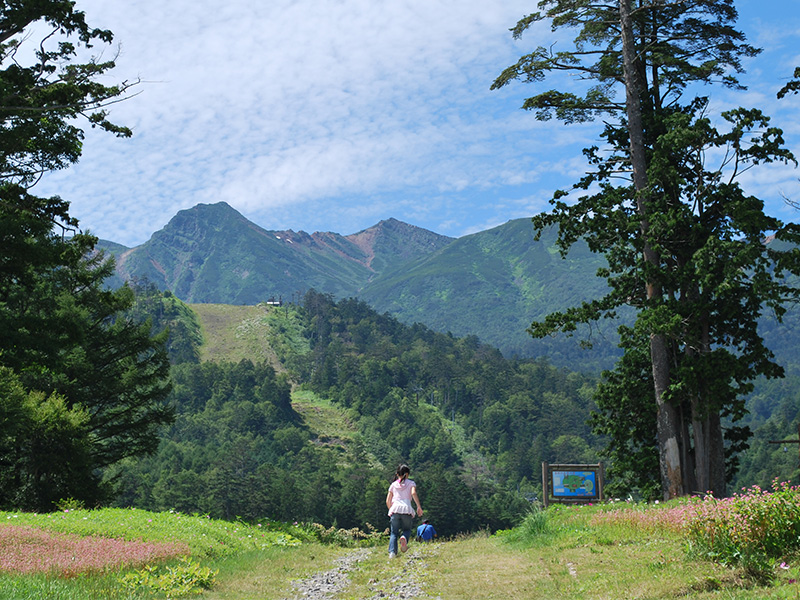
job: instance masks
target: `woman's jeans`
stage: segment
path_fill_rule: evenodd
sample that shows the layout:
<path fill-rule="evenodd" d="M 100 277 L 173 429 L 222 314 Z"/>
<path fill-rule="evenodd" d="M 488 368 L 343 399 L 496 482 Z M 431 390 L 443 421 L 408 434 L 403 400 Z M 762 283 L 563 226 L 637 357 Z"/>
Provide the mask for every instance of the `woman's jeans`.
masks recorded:
<path fill-rule="evenodd" d="M 389 553 L 398 553 L 398 539 L 401 535 L 405 536 L 407 541 L 411 541 L 411 531 L 413 523 L 413 515 L 409 514 L 400 514 L 396 513 L 391 516 L 390 525 Z"/>

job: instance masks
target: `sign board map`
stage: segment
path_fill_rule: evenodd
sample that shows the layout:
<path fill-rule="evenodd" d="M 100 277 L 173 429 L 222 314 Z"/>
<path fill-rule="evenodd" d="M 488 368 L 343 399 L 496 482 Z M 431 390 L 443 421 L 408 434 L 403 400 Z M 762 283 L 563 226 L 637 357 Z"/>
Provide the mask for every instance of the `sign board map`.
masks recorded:
<path fill-rule="evenodd" d="M 598 495 L 597 488 L 597 475 L 596 471 L 552 471 L 552 491 L 554 497 L 570 497 L 574 498 L 589 497 L 595 497 Z"/>

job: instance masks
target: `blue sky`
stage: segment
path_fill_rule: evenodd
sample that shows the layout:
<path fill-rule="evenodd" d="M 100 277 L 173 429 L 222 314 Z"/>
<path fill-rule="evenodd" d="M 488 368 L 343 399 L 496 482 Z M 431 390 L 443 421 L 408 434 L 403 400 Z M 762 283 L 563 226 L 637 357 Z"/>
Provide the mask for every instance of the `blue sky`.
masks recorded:
<path fill-rule="evenodd" d="M 82 160 L 70 169 L 47 175 L 34 191 L 67 198 L 82 226 L 102 238 L 133 246 L 143 243 L 181 209 L 224 200 L 262 228 L 353 233 L 391 217 L 456 238 L 544 210 L 554 189 L 569 187 L 585 170 L 580 149 L 597 141 L 599 123 L 568 127 L 555 121 L 541 122 L 518 107 L 536 88 L 522 83 L 490 92 L 492 80 L 521 55 L 554 39 L 547 26 L 532 30 L 516 41 L 508 31 L 520 17 L 536 10 L 536 1 L 438 0 L 272 0 L 263 3 L 250 0 L 139 0 L 135 2 L 76 0 L 92 25 L 113 30 L 117 39 L 105 56 L 119 52 L 117 67 L 108 81 L 142 79 L 135 96 L 112 107 L 112 120 L 130 126 L 135 136 L 127 140 L 88 130 Z M 740 24 L 750 42 L 766 50 L 747 64 L 747 93 L 708 88 L 714 107 L 751 106 L 762 107 L 785 132 L 789 147 L 800 157 L 800 95 L 778 102 L 774 95 L 800 63 L 800 0 L 740 0 Z M 795 221 L 799 214 L 785 206 L 783 195 L 800 201 L 800 172 L 793 167 L 773 166 L 747 172 L 742 180 L 746 190 L 765 199 L 771 213 Z"/>

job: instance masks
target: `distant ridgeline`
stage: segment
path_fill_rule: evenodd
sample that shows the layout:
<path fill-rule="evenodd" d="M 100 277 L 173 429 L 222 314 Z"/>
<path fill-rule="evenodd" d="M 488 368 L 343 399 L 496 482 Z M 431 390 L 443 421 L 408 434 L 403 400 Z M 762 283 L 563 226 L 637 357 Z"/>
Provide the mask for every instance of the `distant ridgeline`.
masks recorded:
<path fill-rule="evenodd" d="M 102 240 L 100 245 L 117 258 L 117 274 L 111 285 L 120 285 L 123 280 L 145 280 L 189 303 L 257 304 L 273 297 L 295 303 L 310 288 L 340 298 L 358 297 L 380 312 L 388 312 L 407 324 L 421 322 L 435 330 L 460 336 L 473 335 L 501 350 L 505 356 L 546 356 L 555 364 L 596 371 L 611 366 L 617 354 L 615 326 L 601 323 L 589 335 L 594 351 L 588 352 L 579 345 L 581 336 L 534 340 L 525 332 L 530 323 L 556 309 L 566 308 L 605 292 L 605 282 L 594 275 L 604 261 L 580 244 L 563 261 L 554 246 L 555 236 L 547 233 L 537 242 L 529 219 L 514 220 L 490 230 L 454 239 L 391 219 L 352 235 L 262 230 L 224 202 L 181 211 L 146 243 L 131 249 Z"/>

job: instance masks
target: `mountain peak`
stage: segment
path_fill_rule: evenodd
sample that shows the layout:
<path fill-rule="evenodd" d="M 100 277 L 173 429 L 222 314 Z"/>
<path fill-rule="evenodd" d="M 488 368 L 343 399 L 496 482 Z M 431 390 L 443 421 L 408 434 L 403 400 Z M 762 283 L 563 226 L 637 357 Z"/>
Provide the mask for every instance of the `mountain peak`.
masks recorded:
<path fill-rule="evenodd" d="M 345 237 L 335 233 L 314 233 L 267 230 L 250 221 L 227 203 L 198 204 L 191 208 L 179 211 L 164 228 L 154 233 L 148 242 L 131 250 L 116 248 L 119 281 L 144 277 L 163 289 L 169 289 L 182 300 L 194 302 L 225 302 L 237 304 L 257 303 L 271 296 L 289 296 L 297 291 L 313 288 L 340 296 L 352 295 L 383 270 L 430 253 L 449 243 L 452 239 L 393 219 L 388 219 L 352 236 Z"/>
<path fill-rule="evenodd" d="M 376 271 L 383 271 L 386 267 L 432 253 L 450 243 L 454 239 L 398 220 L 394 218 L 389 218 L 357 233 L 344 237 L 362 250 L 367 257 L 367 266 Z"/>

